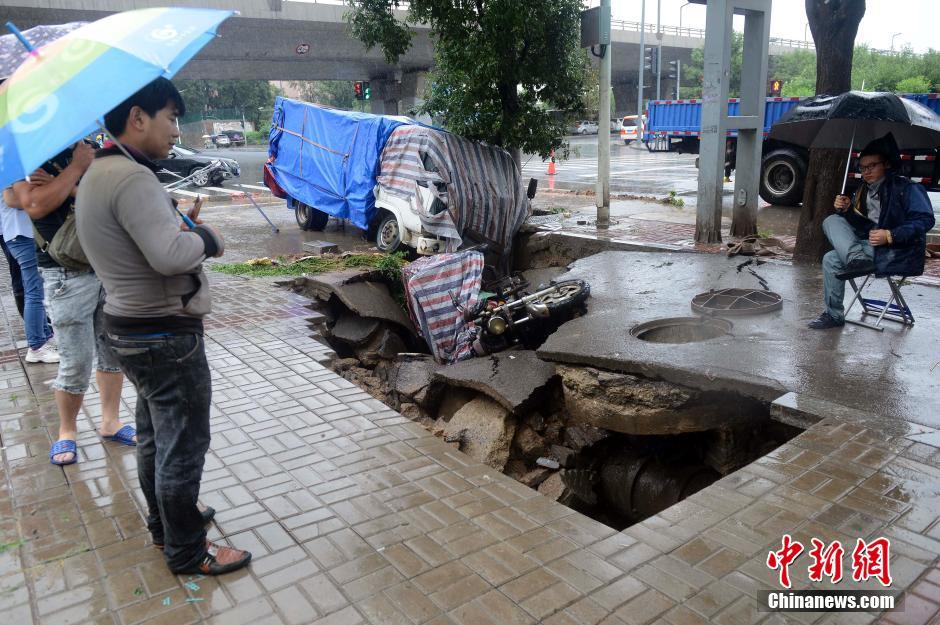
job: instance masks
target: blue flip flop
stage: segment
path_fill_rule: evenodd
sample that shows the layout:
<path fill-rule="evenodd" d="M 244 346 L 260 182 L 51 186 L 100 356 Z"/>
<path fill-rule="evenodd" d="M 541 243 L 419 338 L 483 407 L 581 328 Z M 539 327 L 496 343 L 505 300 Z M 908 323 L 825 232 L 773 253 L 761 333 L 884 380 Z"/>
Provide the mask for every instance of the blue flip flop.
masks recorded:
<path fill-rule="evenodd" d="M 77 445 L 75 440 L 62 439 L 54 443 L 50 449 L 49 455 L 50 463 L 54 465 L 63 466 L 73 464 L 77 462 Z M 55 461 L 54 456 L 65 453 L 72 453 L 73 457 L 70 461 L 60 462 Z"/>
<path fill-rule="evenodd" d="M 136 429 L 130 425 L 125 425 L 112 435 L 108 436 L 102 435 L 103 440 L 117 442 L 129 446 L 136 446 L 137 443 L 132 439 L 136 434 Z"/>

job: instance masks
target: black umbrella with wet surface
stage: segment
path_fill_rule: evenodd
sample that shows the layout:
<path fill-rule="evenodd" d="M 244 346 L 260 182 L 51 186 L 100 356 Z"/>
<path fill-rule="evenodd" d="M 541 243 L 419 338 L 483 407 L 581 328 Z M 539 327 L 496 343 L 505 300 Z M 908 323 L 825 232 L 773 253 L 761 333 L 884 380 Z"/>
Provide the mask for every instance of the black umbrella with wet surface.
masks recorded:
<path fill-rule="evenodd" d="M 854 146 L 862 147 L 874 140 L 882 138 L 890 133 L 900 150 L 932 149 L 940 146 L 940 117 L 921 104 L 892 93 L 851 91 L 836 96 L 820 95 L 802 101 L 773 125 L 768 137 L 808 148 L 820 148 L 849 149 L 850 156 Z"/>

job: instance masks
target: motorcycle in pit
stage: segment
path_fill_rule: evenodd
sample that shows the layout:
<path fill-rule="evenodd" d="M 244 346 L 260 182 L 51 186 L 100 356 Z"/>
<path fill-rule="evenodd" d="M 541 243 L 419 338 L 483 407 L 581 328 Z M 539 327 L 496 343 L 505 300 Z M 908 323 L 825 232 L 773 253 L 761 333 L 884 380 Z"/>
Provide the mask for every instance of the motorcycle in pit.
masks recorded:
<path fill-rule="evenodd" d="M 582 280 L 565 280 L 542 285 L 533 292 L 525 291 L 530 285 L 518 272 L 502 279 L 486 282 L 475 307 L 463 310 L 464 320 L 475 328 L 476 336 L 472 344 L 474 355 L 479 356 L 488 355 L 518 344 L 528 349 L 534 349 L 540 345 L 561 325 L 584 311 L 584 304 L 590 294 L 590 285 Z"/>

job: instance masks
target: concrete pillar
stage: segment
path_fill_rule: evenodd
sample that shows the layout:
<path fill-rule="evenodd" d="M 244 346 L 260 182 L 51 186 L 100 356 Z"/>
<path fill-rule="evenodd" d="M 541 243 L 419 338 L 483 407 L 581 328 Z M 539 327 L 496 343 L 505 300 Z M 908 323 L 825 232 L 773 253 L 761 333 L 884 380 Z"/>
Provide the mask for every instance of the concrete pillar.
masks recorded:
<path fill-rule="evenodd" d="M 406 72 L 397 71 L 394 77 L 371 78 L 370 83 L 372 96 L 370 101 L 372 114 L 393 115 L 400 115 L 416 117 L 416 111 L 423 103 L 428 73 L 426 69 Z M 420 120 L 429 123 L 431 118 L 423 115 Z"/>
<path fill-rule="evenodd" d="M 370 78 L 371 97 L 370 102 L 372 113 L 382 115 L 400 115 L 399 106 L 401 95 L 401 84 L 393 79 L 381 78 Z"/>
<path fill-rule="evenodd" d="M 700 148 L 700 162 L 696 226 L 696 242 L 720 243 L 724 168 L 727 131 L 737 129 L 745 139 L 738 143 L 738 167 L 735 200 L 744 210 L 752 206 L 756 214 L 768 48 L 771 0 L 710 0 L 707 4 Z M 732 25 L 732 18 L 735 13 L 745 15 L 745 32 L 744 67 L 742 71 L 742 101 L 739 116 L 729 117 L 727 100 L 729 95 Z"/>
<path fill-rule="evenodd" d="M 739 129 L 737 142 L 733 218 L 731 235 L 741 237 L 756 234 L 758 194 L 762 151 L 767 76 L 770 17 L 770 0 L 766 0 L 765 11 L 753 10 L 746 12 L 741 75 L 741 97 L 739 113 L 740 119 L 731 118 Z"/>
<path fill-rule="evenodd" d="M 612 84 L 615 101 L 616 111 L 619 117 L 623 117 L 625 115 L 636 114 L 637 86 L 637 72 L 633 72 L 632 77 L 628 78 L 622 74 L 619 81 Z"/>
<path fill-rule="evenodd" d="M 401 114 L 414 117 L 418 108 L 424 103 L 424 96 L 427 83 L 428 71 L 424 70 L 404 72 L 401 81 L 401 98 L 400 102 Z"/>

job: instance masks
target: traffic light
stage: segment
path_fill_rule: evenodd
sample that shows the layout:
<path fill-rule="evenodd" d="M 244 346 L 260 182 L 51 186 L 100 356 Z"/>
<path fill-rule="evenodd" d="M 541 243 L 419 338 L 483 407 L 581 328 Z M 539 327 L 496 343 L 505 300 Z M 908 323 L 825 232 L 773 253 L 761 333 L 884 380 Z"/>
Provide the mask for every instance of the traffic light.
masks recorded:
<path fill-rule="evenodd" d="M 371 96 L 371 89 L 370 84 L 367 80 L 365 83 L 364 81 L 363 94 L 363 99 L 366 100 L 370 100 Z"/>
<path fill-rule="evenodd" d="M 773 79 L 769 81 L 768 88 L 768 92 L 769 96 L 774 97 L 780 97 L 783 85 L 783 81 L 778 79 Z"/>
<path fill-rule="evenodd" d="M 354 87 L 355 99 L 360 100 L 364 99 L 363 81 L 354 81 Z"/>
<path fill-rule="evenodd" d="M 668 66 L 666 76 L 667 79 L 673 80 L 677 79 L 678 73 L 677 74 L 678 64 L 678 60 L 672 60 L 667 63 Z"/>
<path fill-rule="evenodd" d="M 659 64 L 658 59 L 658 47 L 650 47 L 645 51 L 644 60 L 644 68 L 652 73 L 657 73 Z"/>

